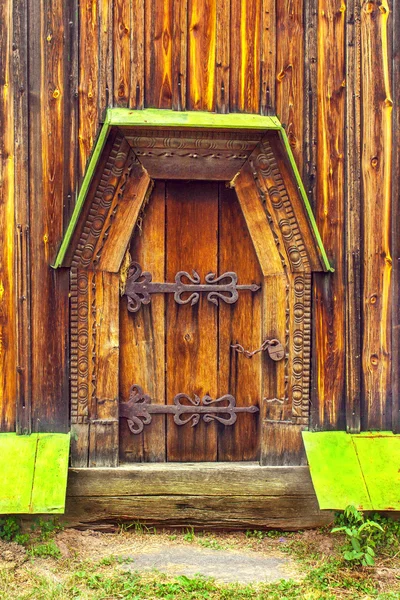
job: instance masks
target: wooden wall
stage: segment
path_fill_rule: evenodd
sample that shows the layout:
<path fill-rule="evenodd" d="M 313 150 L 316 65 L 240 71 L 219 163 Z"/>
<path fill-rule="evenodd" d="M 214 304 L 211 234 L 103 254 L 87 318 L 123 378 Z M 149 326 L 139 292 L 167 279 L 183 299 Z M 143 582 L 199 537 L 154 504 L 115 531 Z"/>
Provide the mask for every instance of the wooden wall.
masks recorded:
<path fill-rule="evenodd" d="M 3 25 L 0 41 L 0 293 L 0 430 L 67 430 L 68 426 L 68 291 L 65 273 L 49 268 L 65 230 L 103 113 L 107 106 L 150 107 L 227 112 L 243 111 L 276 114 L 284 122 L 310 197 L 328 254 L 336 270 L 333 275 L 320 275 L 315 279 L 312 405 L 312 424 L 314 428 L 341 429 L 398 428 L 399 320 L 399 156 L 398 147 L 400 124 L 398 101 L 400 72 L 399 3 L 389 0 L 170 0 L 4 0 L 0 6 L 0 21 Z"/>

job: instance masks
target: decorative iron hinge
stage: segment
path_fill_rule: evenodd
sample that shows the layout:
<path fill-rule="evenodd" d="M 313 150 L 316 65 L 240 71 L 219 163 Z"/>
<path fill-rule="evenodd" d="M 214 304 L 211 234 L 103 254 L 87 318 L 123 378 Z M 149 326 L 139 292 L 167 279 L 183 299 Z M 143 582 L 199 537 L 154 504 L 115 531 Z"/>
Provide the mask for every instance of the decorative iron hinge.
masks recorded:
<path fill-rule="evenodd" d="M 274 361 L 279 361 L 283 359 L 285 355 L 285 351 L 283 346 L 278 339 L 266 339 L 258 349 L 251 351 L 245 350 L 243 346 L 239 344 L 230 345 L 237 353 L 242 354 L 247 358 L 251 358 L 258 353 L 265 351 L 267 351 L 270 358 Z"/>
<path fill-rule="evenodd" d="M 199 301 L 200 293 L 207 293 L 207 300 L 217 305 L 220 299 L 229 304 L 235 303 L 238 298 L 238 290 L 248 290 L 255 292 L 261 288 L 256 284 L 241 285 L 237 284 L 238 278 L 236 272 L 227 272 L 217 277 L 215 273 L 210 273 L 205 276 L 205 283 L 201 284 L 201 279 L 197 272 L 193 271 L 191 276 L 188 272 L 181 271 L 176 274 L 174 283 L 160 283 L 152 281 L 152 273 L 143 270 L 137 262 L 132 262 L 129 268 L 124 295 L 128 297 L 128 311 L 137 312 L 143 304 L 149 304 L 151 300 L 151 294 L 160 293 L 173 293 L 175 301 L 179 304 L 189 304 L 194 305 Z M 189 284 L 182 280 L 184 278 L 188 279 Z M 183 294 L 189 294 L 185 299 Z"/>
<path fill-rule="evenodd" d="M 227 394 L 217 399 L 213 399 L 206 394 L 201 400 L 196 394 L 193 400 L 188 394 L 180 393 L 175 396 L 172 405 L 151 404 L 152 398 L 143 392 L 142 388 L 135 383 L 130 389 L 128 402 L 120 402 L 120 418 L 126 418 L 129 429 L 134 434 L 140 434 L 145 426 L 151 423 L 153 414 L 173 414 L 176 425 L 184 425 L 191 421 L 193 427 L 198 424 L 202 415 L 204 422 L 217 421 L 227 426 L 233 425 L 237 419 L 237 413 L 255 413 L 259 411 L 258 406 L 237 407 L 235 398 L 231 395 Z"/>

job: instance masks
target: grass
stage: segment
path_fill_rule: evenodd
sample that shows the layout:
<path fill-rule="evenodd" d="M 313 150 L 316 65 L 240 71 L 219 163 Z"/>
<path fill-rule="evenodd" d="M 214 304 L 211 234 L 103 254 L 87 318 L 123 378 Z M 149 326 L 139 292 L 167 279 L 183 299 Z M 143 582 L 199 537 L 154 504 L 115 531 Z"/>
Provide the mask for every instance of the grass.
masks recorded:
<path fill-rule="evenodd" d="M 233 534 L 213 534 L 195 531 L 190 527 L 182 532 L 159 532 L 136 523 L 122 528 L 115 534 L 100 534 L 110 545 L 103 548 L 104 556 L 88 557 L 73 552 L 71 557 L 63 558 L 56 543 L 58 527 L 50 524 L 36 530 L 27 546 L 27 561 L 19 567 L 0 569 L 0 600 L 64 600 L 70 599 L 89 600 L 153 600 L 161 598 L 167 600 L 335 600 L 400 600 L 400 582 L 399 527 L 395 524 L 387 527 L 387 539 L 382 544 L 375 568 L 350 565 L 343 557 L 344 536 L 330 534 L 330 529 L 313 532 L 284 533 L 280 531 L 263 532 L 256 530 Z M 159 572 L 135 572 L 134 554 L 123 555 L 128 545 L 138 543 L 142 547 L 159 540 L 166 544 L 187 544 L 189 554 L 192 544 L 215 550 L 228 549 L 272 553 L 282 551 L 291 557 L 305 577 L 300 581 L 293 580 L 251 585 L 225 584 L 200 576 L 191 577 L 167 575 Z M 386 569 L 391 577 L 380 574 Z"/>

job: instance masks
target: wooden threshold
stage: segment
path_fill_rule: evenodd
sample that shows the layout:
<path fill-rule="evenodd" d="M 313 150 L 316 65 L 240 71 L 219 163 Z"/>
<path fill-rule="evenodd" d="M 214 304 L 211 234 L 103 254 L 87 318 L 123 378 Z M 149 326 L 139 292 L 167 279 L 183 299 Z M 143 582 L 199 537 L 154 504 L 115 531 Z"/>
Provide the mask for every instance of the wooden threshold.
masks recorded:
<path fill-rule="evenodd" d="M 126 465 L 115 468 L 85 468 L 69 470 L 66 509 L 64 521 L 69 526 L 92 527 L 106 523 L 125 522 L 137 522 L 158 527 L 193 527 L 203 529 L 272 529 L 292 530 L 325 526 L 333 521 L 333 512 L 320 510 L 311 480 L 308 467 L 263 467 L 256 463 L 153 463 L 149 464 Z"/>

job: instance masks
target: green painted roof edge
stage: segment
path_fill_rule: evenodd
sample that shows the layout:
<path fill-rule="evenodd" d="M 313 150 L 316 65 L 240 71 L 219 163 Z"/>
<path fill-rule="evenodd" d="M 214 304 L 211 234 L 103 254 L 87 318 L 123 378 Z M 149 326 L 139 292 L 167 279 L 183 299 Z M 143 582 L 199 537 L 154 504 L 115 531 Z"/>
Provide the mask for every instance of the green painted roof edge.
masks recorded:
<path fill-rule="evenodd" d="M 107 138 L 110 128 L 110 115 L 108 110 L 106 114 L 105 120 L 98 136 L 85 173 L 72 216 L 53 265 L 51 266 L 55 269 L 61 267 L 63 262 L 77 223 L 86 198 L 87 193 L 91 182 L 99 159 Z"/>
<path fill-rule="evenodd" d="M 264 116 L 255 114 L 235 113 L 224 114 L 196 111 L 185 112 L 162 109 L 153 109 L 133 110 L 125 108 L 109 108 L 106 113 L 105 120 L 93 150 L 78 196 L 74 211 L 53 265 L 55 269 L 61 267 L 85 201 L 86 196 L 98 162 L 109 132 L 112 126 L 139 126 L 190 127 L 225 129 L 241 129 L 274 130 L 279 132 L 285 147 L 302 198 L 319 248 L 324 268 L 328 271 L 334 271 L 330 264 L 308 199 L 285 131 L 278 118 L 271 116 Z"/>
<path fill-rule="evenodd" d="M 309 220 L 320 252 L 322 261 L 326 271 L 329 272 L 334 272 L 335 269 L 331 266 L 320 235 L 316 221 L 299 172 L 290 144 L 288 137 L 282 125 L 280 128 L 280 134 L 286 150 L 296 181 L 298 188 L 308 215 Z"/>

